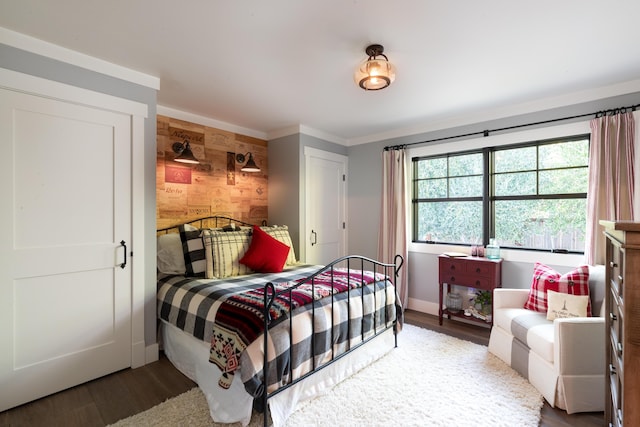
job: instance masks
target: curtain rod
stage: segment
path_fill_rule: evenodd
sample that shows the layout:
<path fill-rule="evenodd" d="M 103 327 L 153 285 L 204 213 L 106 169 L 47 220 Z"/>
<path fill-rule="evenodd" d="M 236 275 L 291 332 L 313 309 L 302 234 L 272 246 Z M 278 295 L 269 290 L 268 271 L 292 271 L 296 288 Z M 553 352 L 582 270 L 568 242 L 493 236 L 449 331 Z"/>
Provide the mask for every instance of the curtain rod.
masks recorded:
<path fill-rule="evenodd" d="M 526 127 L 552 123 L 562 121 L 591 116 L 595 118 L 602 117 L 606 115 L 613 115 L 627 112 L 627 110 L 636 111 L 640 104 L 634 104 L 636 105 L 611 109 L 565 117 L 511 126 L 487 130 L 473 132 L 423 141 L 404 144 L 393 145 L 384 147 L 384 151 L 403 149 L 412 146 L 454 139 L 481 135 L 485 137 L 489 137 L 490 133 L 516 129 Z"/>

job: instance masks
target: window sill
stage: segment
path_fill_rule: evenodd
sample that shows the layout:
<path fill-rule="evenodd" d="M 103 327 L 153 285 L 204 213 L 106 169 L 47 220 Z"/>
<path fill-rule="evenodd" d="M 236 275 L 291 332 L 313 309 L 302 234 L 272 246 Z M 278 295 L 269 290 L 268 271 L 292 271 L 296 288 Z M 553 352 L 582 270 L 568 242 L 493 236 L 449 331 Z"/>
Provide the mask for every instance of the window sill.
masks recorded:
<path fill-rule="evenodd" d="M 540 262 L 548 265 L 573 267 L 584 263 L 584 254 L 567 254 L 538 251 L 501 249 L 501 258 L 506 261 L 531 263 Z M 438 255 L 445 252 L 455 252 L 470 253 L 471 249 L 469 246 L 462 246 L 438 244 L 432 244 L 416 243 L 410 242 L 408 248 L 408 252 Z"/>

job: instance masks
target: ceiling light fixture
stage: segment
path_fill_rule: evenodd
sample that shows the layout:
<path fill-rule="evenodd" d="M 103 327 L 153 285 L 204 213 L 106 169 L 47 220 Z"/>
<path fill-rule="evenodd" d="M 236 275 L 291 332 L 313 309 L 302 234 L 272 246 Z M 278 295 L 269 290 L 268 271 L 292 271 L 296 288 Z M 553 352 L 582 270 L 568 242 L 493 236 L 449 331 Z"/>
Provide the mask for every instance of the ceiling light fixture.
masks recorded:
<path fill-rule="evenodd" d="M 383 89 L 390 85 L 395 79 L 395 66 L 389 62 L 387 56 L 383 54 L 384 50 L 383 46 L 378 44 L 373 44 L 364 49 L 369 58 L 361 64 L 356 70 L 354 76 L 355 81 L 363 90 L 378 90 Z"/>
<path fill-rule="evenodd" d="M 242 164 L 245 160 L 245 156 L 249 155 L 248 156 L 248 159 L 246 164 L 241 168 L 241 171 L 246 172 L 260 172 L 261 170 L 256 164 L 253 158 L 253 156 L 251 152 L 249 152 L 245 154 L 237 154 L 236 157 L 236 161 Z"/>
<path fill-rule="evenodd" d="M 199 164 L 199 161 L 193 154 L 190 147 L 189 141 L 185 140 L 184 143 L 176 142 L 172 146 L 173 151 L 179 155 L 173 161 L 184 163 L 193 164 Z"/>

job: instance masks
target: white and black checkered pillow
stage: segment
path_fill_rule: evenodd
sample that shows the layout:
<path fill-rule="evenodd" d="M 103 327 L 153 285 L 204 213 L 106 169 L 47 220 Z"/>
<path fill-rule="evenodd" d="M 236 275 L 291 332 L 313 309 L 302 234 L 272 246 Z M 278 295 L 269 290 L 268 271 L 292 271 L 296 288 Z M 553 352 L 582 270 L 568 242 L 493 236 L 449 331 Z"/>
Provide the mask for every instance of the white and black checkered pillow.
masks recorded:
<path fill-rule="evenodd" d="M 183 252 L 185 263 L 186 276 L 195 277 L 205 277 L 206 265 L 206 261 L 205 250 L 200 230 L 188 224 L 179 225 L 179 232 L 182 244 Z"/>

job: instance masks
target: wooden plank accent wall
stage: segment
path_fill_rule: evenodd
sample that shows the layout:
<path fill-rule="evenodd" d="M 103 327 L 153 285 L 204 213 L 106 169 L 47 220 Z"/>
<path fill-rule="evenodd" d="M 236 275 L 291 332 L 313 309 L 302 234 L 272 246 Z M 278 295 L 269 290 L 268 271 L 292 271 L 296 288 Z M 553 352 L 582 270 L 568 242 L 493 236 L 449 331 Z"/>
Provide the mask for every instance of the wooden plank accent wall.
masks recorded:
<path fill-rule="evenodd" d="M 157 153 L 156 176 L 157 202 L 157 228 L 167 227 L 208 215 L 225 215 L 255 224 L 268 220 L 267 200 L 268 188 L 267 141 L 164 116 L 157 115 Z M 172 144 L 189 140 L 191 148 L 195 156 L 201 163 L 196 165 L 183 164 L 172 160 L 179 155 L 173 152 Z M 245 154 L 250 151 L 261 171 L 257 173 L 245 173 L 240 170 L 243 165 L 235 161 L 235 154 Z"/>

